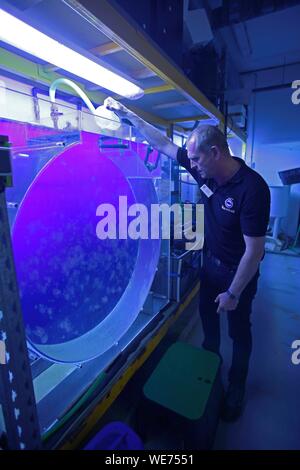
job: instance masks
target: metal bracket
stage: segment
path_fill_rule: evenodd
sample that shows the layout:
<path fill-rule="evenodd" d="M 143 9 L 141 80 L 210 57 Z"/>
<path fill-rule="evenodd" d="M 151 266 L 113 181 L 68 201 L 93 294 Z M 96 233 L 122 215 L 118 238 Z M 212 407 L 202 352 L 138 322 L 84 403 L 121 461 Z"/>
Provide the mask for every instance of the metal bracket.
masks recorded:
<path fill-rule="evenodd" d="M 11 187 L 12 185 L 12 171 L 11 162 L 10 145 L 6 136 L 1 136 L 0 134 L 0 179 L 1 177 L 6 188 L 7 187 Z"/>
<path fill-rule="evenodd" d="M 128 144 L 124 144 L 121 138 L 116 139 L 118 143 L 116 144 L 104 144 L 103 142 L 107 140 L 111 140 L 115 138 L 107 136 L 101 136 L 99 139 L 99 148 L 102 149 L 111 149 L 115 148 L 120 149 L 128 149 L 129 147 L 129 145 Z"/>
<path fill-rule="evenodd" d="M 154 149 L 150 146 L 148 146 L 147 151 L 147 153 L 144 162 L 145 165 L 150 172 L 154 171 L 158 166 L 159 161 L 160 159 L 161 153 L 159 152 L 155 162 L 153 163 L 149 162 L 149 158 Z"/>

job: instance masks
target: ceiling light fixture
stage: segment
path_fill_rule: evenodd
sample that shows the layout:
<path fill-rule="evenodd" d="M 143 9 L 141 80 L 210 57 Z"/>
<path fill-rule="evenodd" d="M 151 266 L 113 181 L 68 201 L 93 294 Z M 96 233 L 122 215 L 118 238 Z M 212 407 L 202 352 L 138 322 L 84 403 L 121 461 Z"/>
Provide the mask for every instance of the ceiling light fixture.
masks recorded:
<path fill-rule="evenodd" d="M 73 74 L 99 86 L 127 98 L 134 99 L 143 96 L 144 92 L 140 87 L 81 54 L 57 41 L 3 10 L 0 8 L 0 40 L 6 43 L 57 67 Z"/>

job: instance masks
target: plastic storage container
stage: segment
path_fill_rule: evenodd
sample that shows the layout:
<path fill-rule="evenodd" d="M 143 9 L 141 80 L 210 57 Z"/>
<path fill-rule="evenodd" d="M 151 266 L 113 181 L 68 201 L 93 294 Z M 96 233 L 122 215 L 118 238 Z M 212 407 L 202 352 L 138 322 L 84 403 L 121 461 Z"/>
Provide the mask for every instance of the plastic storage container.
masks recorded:
<path fill-rule="evenodd" d="M 84 447 L 84 450 L 142 450 L 144 449 L 142 441 L 139 437 L 130 427 L 125 424 L 121 422 L 112 422 L 106 426 L 94 436 L 92 440 Z"/>

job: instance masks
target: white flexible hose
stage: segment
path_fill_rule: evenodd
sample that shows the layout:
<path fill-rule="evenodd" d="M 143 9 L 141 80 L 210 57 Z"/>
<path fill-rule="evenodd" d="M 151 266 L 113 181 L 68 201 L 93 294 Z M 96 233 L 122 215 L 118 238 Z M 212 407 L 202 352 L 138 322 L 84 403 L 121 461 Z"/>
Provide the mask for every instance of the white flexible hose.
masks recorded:
<path fill-rule="evenodd" d="M 75 90 L 76 92 L 86 105 L 90 111 L 95 117 L 95 121 L 100 128 L 117 129 L 120 127 L 121 123 L 118 117 L 114 113 L 103 106 L 104 105 L 95 108 L 90 100 L 84 91 L 76 84 L 70 80 L 65 78 L 57 78 L 51 85 L 49 90 L 49 94 L 51 102 L 55 104 L 55 98 L 56 90 L 59 84 L 63 84 L 67 85 Z"/>
<path fill-rule="evenodd" d="M 70 80 L 65 78 L 61 78 L 54 80 L 51 85 L 49 90 L 49 94 L 51 102 L 55 103 L 55 98 L 56 90 L 59 84 L 65 84 L 69 86 L 74 89 L 87 106 L 93 115 L 94 114 L 96 110 L 92 103 L 88 97 L 82 90 L 79 86 Z"/>

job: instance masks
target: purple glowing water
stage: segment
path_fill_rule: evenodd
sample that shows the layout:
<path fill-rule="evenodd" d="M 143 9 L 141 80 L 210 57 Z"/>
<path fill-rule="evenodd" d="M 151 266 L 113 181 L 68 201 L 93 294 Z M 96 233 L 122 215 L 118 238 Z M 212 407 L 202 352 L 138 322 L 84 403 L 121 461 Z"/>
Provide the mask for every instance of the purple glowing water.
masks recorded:
<path fill-rule="evenodd" d="M 36 350 L 55 361 L 78 362 L 90 359 L 104 352 L 125 333 L 136 317 L 144 302 L 152 282 L 159 255 L 160 240 L 99 240 L 96 235 L 96 226 L 100 219 L 96 215 L 96 209 L 100 203 L 109 203 L 115 206 L 118 221 L 118 204 L 120 195 L 127 196 L 128 204 L 143 202 L 146 206 L 157 200 L 152 181 L 138 178 L 129 182 L 121 171 L 108 156 L 100 153 L 97 136 L 90 134 L 85 136 L 84 143 L 70 147 L 52 159 L 37 176 L 26 193 L 19 210 L 13 228 L 13 245 L 27 337 Z M 132 160 L 137 167 L 142 163 L 139 159 L 131 155 Z"/>

